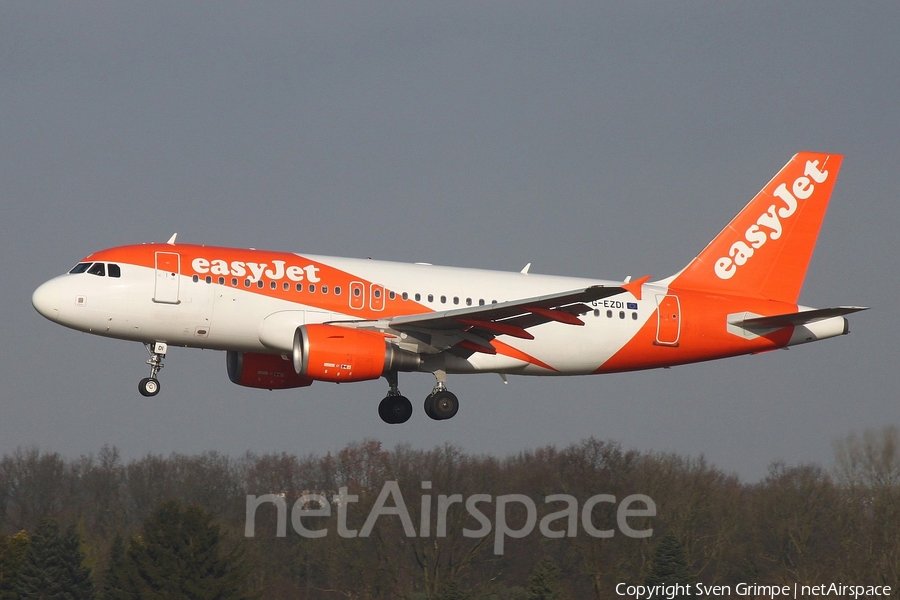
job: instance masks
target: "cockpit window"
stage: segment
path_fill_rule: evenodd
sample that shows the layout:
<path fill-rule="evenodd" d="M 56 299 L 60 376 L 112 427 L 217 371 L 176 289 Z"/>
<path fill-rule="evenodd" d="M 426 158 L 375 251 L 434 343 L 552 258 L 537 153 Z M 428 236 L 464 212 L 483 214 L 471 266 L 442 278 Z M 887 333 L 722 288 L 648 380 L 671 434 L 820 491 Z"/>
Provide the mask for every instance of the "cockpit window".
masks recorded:
<path fill-rule="evenodd" d="M 117 278 L 121 277 L 121 270 L 119 265 L 112 263 L 107 264 L 108 276 L 111 277 Z"/>
<path fill-rule="evenodd" d="M 90 267 L 92 263 L 86 263 L 79 263 L 68 272 L 71 274 L 77 274 L 84 273 Z"/>
<path fill-rule="evenodd" d="M 105 267 L 104 263 L 95 263 L 86 271 L 90 274 L 100 276 L 105 276 Z"/>

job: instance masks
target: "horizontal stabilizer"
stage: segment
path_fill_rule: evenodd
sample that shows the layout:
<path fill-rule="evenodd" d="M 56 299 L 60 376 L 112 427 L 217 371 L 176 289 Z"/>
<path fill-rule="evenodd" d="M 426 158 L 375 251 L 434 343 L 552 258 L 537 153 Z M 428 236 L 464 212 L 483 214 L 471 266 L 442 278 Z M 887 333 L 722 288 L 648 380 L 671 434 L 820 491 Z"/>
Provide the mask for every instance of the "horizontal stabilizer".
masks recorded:
<path fill-rule="evenodd" d="M 800 326 L 835 317 L 841 316 L 868 309 L 868 307 L 844 306 L 839 307 L 811 310 L 772 316 L 756 317 L 728 322 L 732 325 L 748 328 L 759 329 L 779 328 L 790 326 Z"/>

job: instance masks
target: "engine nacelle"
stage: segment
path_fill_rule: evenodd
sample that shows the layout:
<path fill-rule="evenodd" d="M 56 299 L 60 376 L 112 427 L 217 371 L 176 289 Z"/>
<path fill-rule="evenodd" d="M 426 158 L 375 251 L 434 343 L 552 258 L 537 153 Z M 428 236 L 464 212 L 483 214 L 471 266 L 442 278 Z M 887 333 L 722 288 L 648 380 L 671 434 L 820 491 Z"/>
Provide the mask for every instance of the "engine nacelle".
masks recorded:
<path fill-rule="evenodd" d="M 349 382 L 375 379 L 392 370 L 409 371 L 418 369 L 420 362 L 418 355 L 401 350 L 390 344 L 383 334 L 324 324 L 313 324 L 298 327 L 295 332 L 293 347 L 293 365 L 296 375 L 310 379 L 334 382 Z"/>
<path fill-rule="evenodd" d="M 308 378 L 297 375 L 293 368 L 291 361 L 280 355 L 228 351 L 226 355 L 227 368 L 229 379 L 234 383 L 246 387 L 268 389 L 286 389 L 310 386 L 313 381 Z"/>

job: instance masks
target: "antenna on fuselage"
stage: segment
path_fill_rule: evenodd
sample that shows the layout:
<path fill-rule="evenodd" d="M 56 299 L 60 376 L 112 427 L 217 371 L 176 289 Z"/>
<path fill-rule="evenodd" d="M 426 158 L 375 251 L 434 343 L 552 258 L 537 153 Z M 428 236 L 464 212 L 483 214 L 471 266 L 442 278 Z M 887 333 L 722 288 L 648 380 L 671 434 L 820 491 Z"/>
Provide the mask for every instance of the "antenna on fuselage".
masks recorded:
<path fill-rule="evenodd" d="M 167 242 L 167 244 L 171 245 L 175 245 L 176 238 L 178 234 L 177 235 L 177 232 L 171 236 Z"/>

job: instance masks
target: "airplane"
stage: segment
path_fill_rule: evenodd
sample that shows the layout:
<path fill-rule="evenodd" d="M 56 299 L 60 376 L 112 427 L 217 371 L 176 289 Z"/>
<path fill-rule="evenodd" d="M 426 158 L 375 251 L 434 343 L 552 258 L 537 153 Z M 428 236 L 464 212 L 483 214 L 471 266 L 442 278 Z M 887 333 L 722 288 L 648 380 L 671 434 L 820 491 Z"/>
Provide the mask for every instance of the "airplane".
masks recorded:
<path fill-rule="evenodd" d="M 835 154 L 803 152 L 796 155 L 683 270 L 667 278 L 612 281 L 534 274 L 526 267 L 519 273 L 176 243 L 175 235 L 166 243 L 139 244 L 101 250 L 82 259 L 69 272 L 45 282 L 33 292 L 32 304 L 41 315 L 66 327 L 96 335 L 144 343 L 149 354 L 150 374 L 139 382 L 139 393 L 150 398 L 160 392 L 159 374 L 169 346 L 224 350 L 229 380 L 241 386 L 273 390 L 306 387 L 316 381 L 342 383 L 386 378 L 389 390 L 377 409 L 382 421 L 391 424 L 407 422 L 413 411 L 411 401 L 399 392 L 398 372 L 427 372 L 435 376 L 435 385 L 423 404 L 426 415 L 435 420 L 451 419 L 459 409 L 459 400 L 447 387 L 447 374 L 491 373 L 542 376 L 582 375 L 651 369 L 763 352 L 848 334 L 847 314 L 867 309 L 856 305 L 814 309 L 796 303 L 843 157 Z"/>

